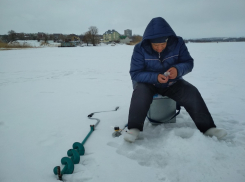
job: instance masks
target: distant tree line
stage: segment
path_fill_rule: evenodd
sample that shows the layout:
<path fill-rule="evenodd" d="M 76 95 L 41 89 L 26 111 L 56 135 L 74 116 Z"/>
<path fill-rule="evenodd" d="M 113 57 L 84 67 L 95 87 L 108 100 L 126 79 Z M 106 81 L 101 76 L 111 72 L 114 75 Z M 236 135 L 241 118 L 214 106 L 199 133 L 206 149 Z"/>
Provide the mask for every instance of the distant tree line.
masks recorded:
<path fill-rule="evenodd" d="M 9 32 L 8 30 L 8 34 L 2 35 L 1 38 L 2 41 L 7 43 L 9 42 L 13 42 L 17 40 L 38 40 L 38 34 L 32 33 L 17 33 L 13 30 L 10 30 Z M 53 40 L 53 35 L 51 34 L 45 34 L 44 38 L 42 39 L 45 41 L 49 40 Z"/>
<path fill-rule="evenodd" d="M 188 43 L 189 42 L 201 43 L 216 42 L 245 42 L 245 37 L 240 37 L 236 38 L 209 38 L 193 39 L 188 39 L 184 41 Z"/>
<path fill-rule="evenodd" d="M 7 43 L 9 42 L 13 42 L 19 40 L 34 40 L 41 41 L 45 43 L 48 43 L 48 40 L 52 40 L 55 42 L 67 42 L 72 41 L 71 37 L 75 37 L 73 36 L 79 37 L 80 41 L 88 45 L 91 44 L 94 46 L 98 45 L 101 41 L 102 38 L 103 40 L 103 35 L 99 35 L 98 32 L 98 28 L 95 26 L 90 26 L 87 31 L 82 34 L 78 35 L 72 34 L 67 35 L 63 34 L 50 34 L 41 32 L 35 33 L 17 33 L 13 30 L 8 31 L 8 34 L 0 36 L 0 40 Z M 129 44 L 132 45 L 136 44 L 142 40 L 142 36 L 140 35 L 134 35 L 131 37 L 130 37 L 132 40 L 133 41 Z M 114 43 L 118 43 L 121 41 L 119 40 Z"/>
<path fill-rule="evenodd" d="M 17 33 L 13 30 L 9 30 L 11 31 L 8 31 L 8 34 L 2 35 L 1 38 L 2 41 L 8 43 L 8 42 L 12 42 L 18 40 L 35 40 L 37 39 L 37 35 L 35 34 L 28 34 L 28 35 L 28 39 L 26 36 L 27 34 L 23 33 Z"/>
<path fill-rule="evenodd" d="M 100 43 L 100 38 L 101 40 L 103 36 L 98 34 L 98 28 L 95 26 L 91 26 L 88 31 L 83 34 L 79 35 L 71 34 L 67 35 L 61 34 L 54 34 L 42 33 L 40 32 L 35 34 L 33 33 L 17 33 L 13 30 L 8 31 L 8 34 L 2 35 L 0 35 L 0 40 L 7 43 L 12 42 L 19 40 L 34 40 L 48 42 L 48 40 L 61 41 L 71 41 L 71 37 L 73 36 L 77 37 L 81 40 L 88 45 L 89 44 L 93 44 L 91 45 L 95 46 Z M 58 37 L 57 37 L 54 35 L 58 35 Z"/>

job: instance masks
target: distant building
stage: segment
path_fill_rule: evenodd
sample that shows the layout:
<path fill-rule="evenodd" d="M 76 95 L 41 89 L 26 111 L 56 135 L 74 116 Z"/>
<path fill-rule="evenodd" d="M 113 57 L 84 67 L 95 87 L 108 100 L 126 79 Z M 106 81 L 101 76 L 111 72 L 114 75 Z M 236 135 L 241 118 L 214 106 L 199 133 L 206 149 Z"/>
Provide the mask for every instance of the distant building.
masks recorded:
<path fill-rule="evenodd" d="M 129 38 L 130 37 L 124 36 L 120 36 L 120 43 L 127 44 L 131 42 L 133 40 Z"/>
<path fill-rule="evenodd" d="M 55 33 L 54 32 L 53 37 L 54 42 L 58 42 L 58 41 L 62 40 L 63 35 L 60 33 Z"/>
<path fill-rule="evenodd" d="M 128 29 L 126 30 L 124 30 L 124 35 L 130 38 L 132 37 L 132 30 Z"/>
<path fill-rule="evenodd" d="M 119 41 L 120 39 L 120 35 L 117 31 L 113 30 L 110 30 L 106 31 L 103 35 L 103 42 L 108 42 Z"/>
<path fill-rule="evenodd" d="M 74 34 L 70 34 L 68 37 L 72 40 L 70 41 L 80 41 L 80 37 Z"/>

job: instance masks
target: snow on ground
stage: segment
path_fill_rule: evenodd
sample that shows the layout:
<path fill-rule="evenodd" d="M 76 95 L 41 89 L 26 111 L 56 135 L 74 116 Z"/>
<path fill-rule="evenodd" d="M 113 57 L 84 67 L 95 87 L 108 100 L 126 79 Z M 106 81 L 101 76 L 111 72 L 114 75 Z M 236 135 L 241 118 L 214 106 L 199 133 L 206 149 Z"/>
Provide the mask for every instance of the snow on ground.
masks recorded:
<path fill-rule="evenodd" d="M 10 44 L 28 45 L 26 46 L 37 47 L 44 47 L 44 45 L 41 45 L 42 41 L 39 41 L 39 42 L 36 40 L 18 40 Z M 48 41 L 49 44 L 46 44 L 45 47 L 56 47 L 60 46 L 60 43 L 55 42 L 51 40 Z"/>
<path fill-rule="evenodd" d="M 75 165 L 74 174 L 62 176 L 65 181 L 74 182 L 88 181 L 93 182 L 103 181 L 110 182 L 147 182 L 151 181 L 178 182 L 245 182 L 245 116 L 244 112 L 245 104 L 245 75 L 244 70 L 245 52 L 245 43 L 188 43 L 188 48 L 195 61 L 194 71 L 184 77 L 185 79 L 195 85 L 200 91 L 208 106 L 217 126 L 227 129 L 229 135 L 222 141 L 208 137 L 199 132 L 183 107 L 181 113 L 177 118 L 177 123 L 153 126 L 146 121 L 139 140 L 132 144 L 125 142 L 122 137 L 112 138 L 113 128 L 117 125 L 122 128 L 127 122 L 128 112 L 132 90 L 131 80 L 128 73 L 133 47 L 124 45 L 89 47 L 28 49 L 22 50 L 0 51 L 0 182 L 7 182 L 31 181 L 40 182 L 55 182 L 57 178 L 53 173 L 53 167 L 61 165 L 60 160 L 72 146 L 73 142 L 82 142 L 90 130 L 89 125 L 96 122 L 87 118 L 88 114 L 97 111 L 113 110 L 117 106 L 121 107 L 117 111 L 95 114 L 101 121 L 85 144 L 86 153 L 81 158 L 80 163 Z"/>
<path fill-rule="evenodd" d="M 26 45 L 26 44 L 31 46 L 34 47 L 40 47 L 40 43 L 42 43 L 37 41 L 38 40 L 17 40 L 19 41 L 15 41 L 17 42 L 21 45 Z"/>

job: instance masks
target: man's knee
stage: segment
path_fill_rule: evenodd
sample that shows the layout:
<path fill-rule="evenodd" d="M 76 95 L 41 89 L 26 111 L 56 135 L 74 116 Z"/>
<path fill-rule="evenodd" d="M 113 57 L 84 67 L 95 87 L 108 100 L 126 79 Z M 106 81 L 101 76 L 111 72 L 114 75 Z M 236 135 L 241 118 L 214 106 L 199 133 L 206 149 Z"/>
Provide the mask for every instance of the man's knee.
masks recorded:
<path fill-rule="evenodd" d="M 199 91 L 195 86 L 184 80 L 181 80 L 179 86 L 180 89 L 184 91 L 182 92 L 189 95 L 193 95 L 193 96 L 200 93 L 199 92 Z"/>
<path fill-rule="evenodd" d="M 139 102 L 148 102 L 146 103 L 150 102 L 151 104 L 154 93 L 155 95 L 154 87 L 153 85 L 145 83 L 137 83 L 137 85 L 134 90 L 133 93 L 133 98 L 137 98 L 138 99 L 140 98 L 141 101 Z"/>
<path fill-rule="evenodd" d="M 175 88 L 173 88 L 172 93 L 171 92 L 170 97 L 173 96 L 171 97 L 175 98 L 178 103 L 183 106 L 188 105 L 195 105 L 194 103 L 199 101 L 201 98 L 200 92 L 198 90 L 195 86 L 189 83 L 184 80 L 181 80 L 177 85 L 176 83 Z"/>
<path fill-rule="evenodd" d="M 199 91 L 194 85 L 190 84 L 188 85 L 187 85 L 185 89 L 186 91 L 185 92 L 190 94 L 191 95 L 195 96 L 193 95 L 199 95 Z"/>

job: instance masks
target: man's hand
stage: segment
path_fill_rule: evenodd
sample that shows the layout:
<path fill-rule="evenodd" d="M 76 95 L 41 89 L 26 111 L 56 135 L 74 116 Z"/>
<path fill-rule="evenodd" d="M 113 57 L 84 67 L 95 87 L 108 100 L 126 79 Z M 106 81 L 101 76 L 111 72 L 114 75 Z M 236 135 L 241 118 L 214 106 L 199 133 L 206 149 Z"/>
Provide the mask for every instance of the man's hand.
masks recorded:
<path fill-rule="evenodd" d="M 169 78 L 161 74 L 159 74 L 158 77 L 158 82 L 161 83 L 167 83 Z"/>
<path fill-rule="evenodd" d="M 176 68 L 175 67 L 171 67 L 167 72 L 170 72 L 170 75 L 167 77 L 170 79 L 175 79 L 176 78 L 178 73 Z"/>

